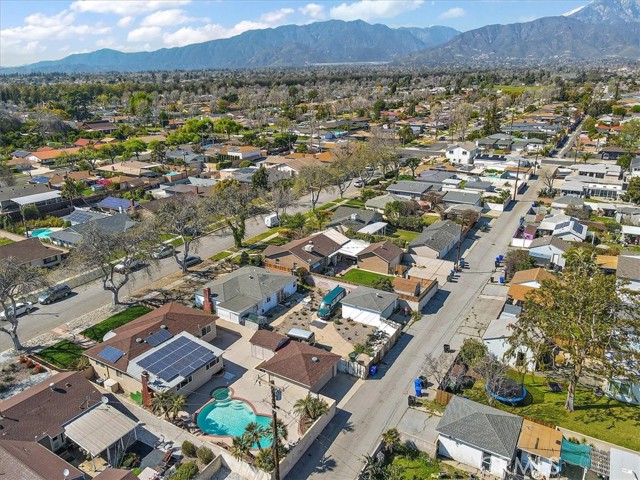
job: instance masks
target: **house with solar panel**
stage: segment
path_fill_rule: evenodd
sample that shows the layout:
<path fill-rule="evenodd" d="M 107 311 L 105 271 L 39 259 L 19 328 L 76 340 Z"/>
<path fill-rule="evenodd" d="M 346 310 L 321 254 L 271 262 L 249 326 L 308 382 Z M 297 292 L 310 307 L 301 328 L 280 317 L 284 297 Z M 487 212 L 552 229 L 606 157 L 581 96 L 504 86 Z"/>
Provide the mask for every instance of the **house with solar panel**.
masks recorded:
<path fill-rule="evenodd" d="M 172 302 L 148 313 L 106 334 L 103 341 L 85 352 L 98 377 L 98 381 L 106 388 L 114 392 L 123 391 L 127 394 L 136 393 L 142 394 L 143 404 L 149 405 L 154 392 L 164 392 L 168 391 L 187 396 L 208 381 L 223 368 L 223 351 L 210 343 L 216 336 L 216 316 Z"/>

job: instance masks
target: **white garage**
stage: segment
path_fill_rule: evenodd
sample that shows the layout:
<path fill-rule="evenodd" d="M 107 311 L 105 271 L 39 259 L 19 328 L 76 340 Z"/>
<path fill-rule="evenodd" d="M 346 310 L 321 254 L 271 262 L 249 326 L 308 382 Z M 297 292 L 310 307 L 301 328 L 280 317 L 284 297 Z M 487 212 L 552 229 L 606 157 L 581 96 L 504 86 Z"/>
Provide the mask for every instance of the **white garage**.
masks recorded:
<path fill-rule="evenodd" d="M 381 319 L 388 319 L 396 309 L 398 304 L 398 295 L 394 293 L 378 290 L 366 287 L 359 287 L 341 300 L 342 308 L 342 318 L 345 319 L 349 318 L 359 323 L 379 327 L 381 323 Z"/>

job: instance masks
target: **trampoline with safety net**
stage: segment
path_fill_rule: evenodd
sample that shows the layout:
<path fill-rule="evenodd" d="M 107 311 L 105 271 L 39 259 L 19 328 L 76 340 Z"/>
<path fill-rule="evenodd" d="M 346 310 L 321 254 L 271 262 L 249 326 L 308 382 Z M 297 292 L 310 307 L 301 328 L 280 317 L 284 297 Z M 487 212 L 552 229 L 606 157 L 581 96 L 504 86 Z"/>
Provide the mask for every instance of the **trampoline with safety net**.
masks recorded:
<path fill-rule="evenodd" d="M 521 402 L 527 397 L 527 392 L 522 384 L 514 380 L 507 378 L 500 378 L 491 384 L 490 386 L 488 381 L 485 387 L 491 396 L 501 402 L 513 405 Z"/>

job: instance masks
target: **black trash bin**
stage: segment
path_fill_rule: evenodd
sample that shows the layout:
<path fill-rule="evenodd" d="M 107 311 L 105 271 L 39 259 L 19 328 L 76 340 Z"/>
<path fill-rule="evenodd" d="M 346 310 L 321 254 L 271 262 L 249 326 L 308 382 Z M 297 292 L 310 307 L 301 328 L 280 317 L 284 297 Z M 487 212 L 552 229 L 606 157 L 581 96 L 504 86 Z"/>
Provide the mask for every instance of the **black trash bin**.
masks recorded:
<path fill-rule="evenodd" d="M 450 345 L 448 344 L 444 344 L 443 346 L 445 354 L 446 353 L 450 353 L 451 351 Z"/>

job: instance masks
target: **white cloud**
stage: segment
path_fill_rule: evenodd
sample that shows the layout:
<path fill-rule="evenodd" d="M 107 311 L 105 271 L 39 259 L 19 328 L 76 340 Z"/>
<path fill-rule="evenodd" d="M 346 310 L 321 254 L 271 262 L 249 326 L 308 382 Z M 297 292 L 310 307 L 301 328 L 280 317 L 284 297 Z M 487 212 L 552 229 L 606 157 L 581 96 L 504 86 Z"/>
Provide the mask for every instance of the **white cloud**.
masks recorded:
<path fill-rule="evenodd" d="M 197 18 L 189 17 L 183 9 L 169 9 L 155 12 L 144 18 L 141 22 L 141 26 L 169 26 L 192 22 L 198 20 Z"/>
<path fill-rule="evenodd" d="M 117 23 L 117 27 L 124 28 L 128 26 L 133 22 L 134 18 L 133 16 L 127 16 L 120 18 Z"/>
<path fill-rule="evenodd" d="M 107 14 L 108 13 L 123 16 L 128 16 L 150 12 L 173 6 L 181 6 L 190 3 L 191 0 L 123 0 L 118 1 L 114 0 L 77 0 L 72 3 L 70 8 L 74 11 L 81 12 L 87 12 Z"/>
<path fill-rule="evenodd" d="M 270 25 L 280 24 L 285 21 L 288 16 L 294 13 L 294 10 L 291 8 L 283 8 L 278 10 L 265 13 L 260 17 L 261 21 Z"/>
<path fill-rule="evenodd" d="M 346 21 L 359 19 L 367 21 L 382 18 L 391 18 L 403 13 L 417 9 L 423 4 L 423 0 L 361 0 L 351 3 L 343 3 L 330 9 L 330 17 L 337 19 L 346 20 Z"/>
<path fill-rule="evenodd" d="M 325 18 L 324 6 L 316 3 L 310 3 L 305 6 L 298 9 L 301 13 L 314 19 L 321 19 Z"/>
<path fill-rule="evenodd" d="M 441 19 L 451 19 L 463 17 L 466 13 L 464 9 L 460 7 L 453 7 L 440 14 L 439 17 Z"/>
<path fill-rule="evenodd" d="M 146 42 L 159 38 L 162 34 L 162 29 L 157 26 L 150 26 L 148 27 L 141 27 L 133 30 L 128 33 L 127 38 L 127 42 L 133 42 L 137 43 Z"/>

